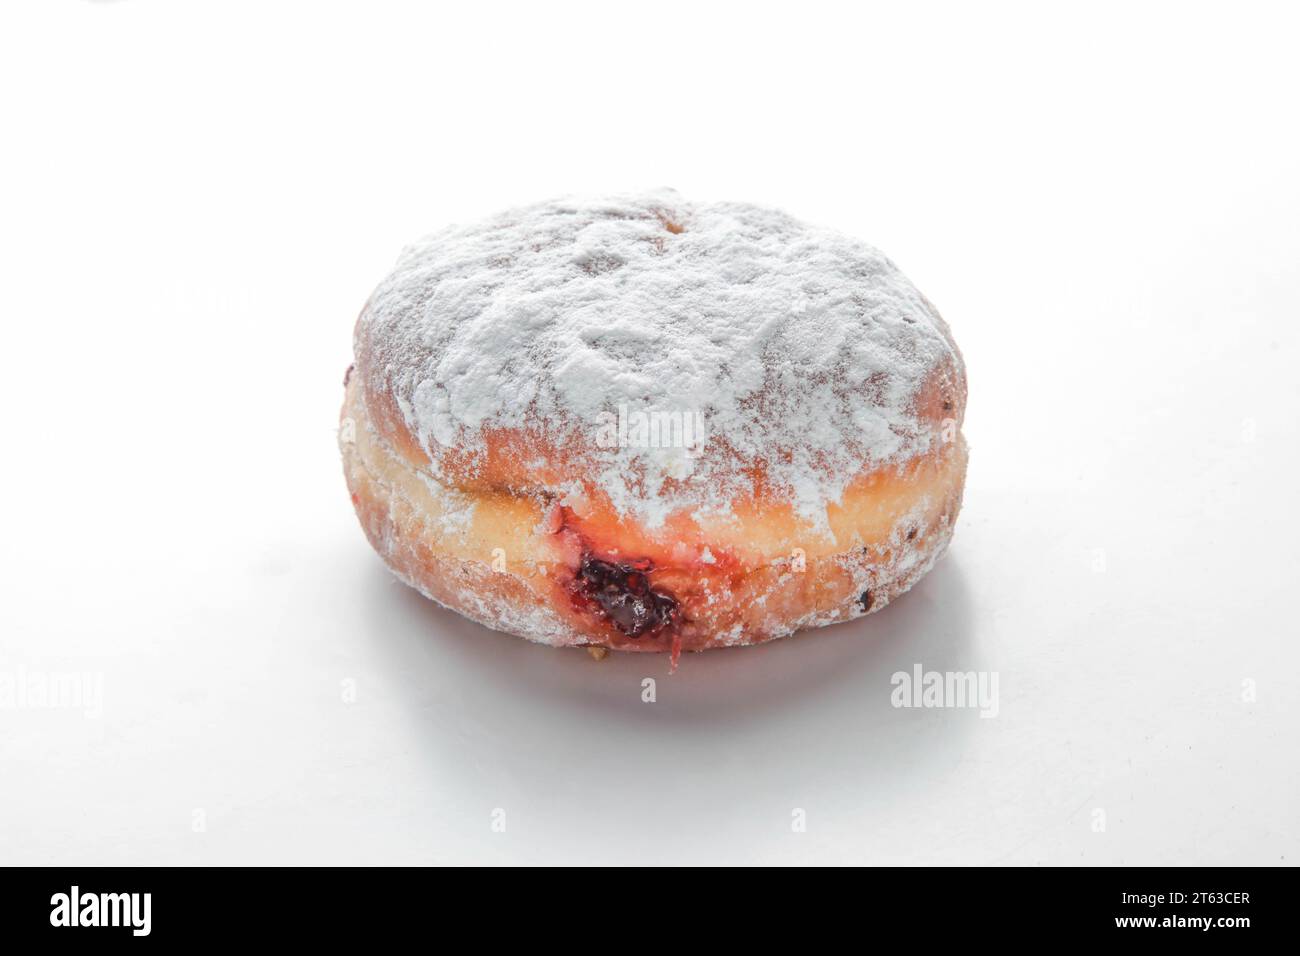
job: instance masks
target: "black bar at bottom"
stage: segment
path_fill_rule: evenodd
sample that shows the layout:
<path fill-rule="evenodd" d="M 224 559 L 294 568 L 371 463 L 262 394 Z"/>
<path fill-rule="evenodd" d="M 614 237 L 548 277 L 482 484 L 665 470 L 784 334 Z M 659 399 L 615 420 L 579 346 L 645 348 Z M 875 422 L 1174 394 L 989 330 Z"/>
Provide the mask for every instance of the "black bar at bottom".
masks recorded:
<path fill-rule="evenodd" d="M 701 922 L 734 944 L 775 931 L 856 933 L 864 942 L 900 933 L 924 941 L 1031 941 L 1054 937 L 1184 943 L 1198 938 L 1228 945 L 1278 936 L 1292 925 L 1294 878 L 1288 868 L 968 869 L 897 869 L 828 873 L 675 871 L 437 872 L 419 869 L 137 868 L 11 868 L 0 870 L 0 925 L 6 944 L 99 943 L 155 940 L 209 944 L 280 940 L 336 947 L 411 936 L 433 943 L 448 933 L 474 932 L 486 943 L 511 934 L 569 932 L 595 942 L 606 925 L 617 933 L 662 940 Z"/>

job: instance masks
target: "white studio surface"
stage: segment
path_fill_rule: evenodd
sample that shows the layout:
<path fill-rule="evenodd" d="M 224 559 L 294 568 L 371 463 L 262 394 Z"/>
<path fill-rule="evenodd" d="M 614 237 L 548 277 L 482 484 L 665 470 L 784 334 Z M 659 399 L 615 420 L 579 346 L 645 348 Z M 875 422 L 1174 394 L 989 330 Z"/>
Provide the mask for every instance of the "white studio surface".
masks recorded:
<path fill-rule="evenodd" d="M 535 863 L 1294 864 L 1300 857 L 1300 634 L 1295 615 L 1300 318 L 1300 136 L 1294 12 L 1255 5 L 907 7 L 502 6 L 90 2 L 11 3 L 0 15 L 0 310 L 5 332 L 5 531 L 0 552 L 0 864 Z M 947 317 L 968 361 L 971 462 L 964 509 L 950 553 L 918 588 L 879 615 L 762 647 L 687 657 L 672 678 L 665 658 L 555 651 L 481 629 L 398 585 L 365 543 L 345 493 L 334 436 L 353 319 L 404 243 L 438 227 L 551 195 L 661 186 L 695 198 L 761 201 L 862 237 L 886 251 Z M 891 674 L 924 670 L 997 672 L 998 713 L 891 706 Z M 94 690 L 83 706 L 43 706 L 14 689 L 87 673 Z"/>

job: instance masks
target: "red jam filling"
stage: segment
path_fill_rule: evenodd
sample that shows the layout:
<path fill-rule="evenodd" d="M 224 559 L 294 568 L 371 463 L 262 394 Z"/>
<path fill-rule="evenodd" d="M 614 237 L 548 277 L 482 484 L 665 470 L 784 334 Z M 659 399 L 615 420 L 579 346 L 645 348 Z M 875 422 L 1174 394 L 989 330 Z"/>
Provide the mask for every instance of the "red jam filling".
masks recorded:
<path fill-rule="evenodd" d="M 632 638 L 657 630 L 672 621 L 678 610 L 678 602 L 667 594 L 650 588 L 646 572 L 652 568 L 648 561 L 631 564 L 618 564 L 600 560 L 584 554 L 576 579 L 578 590 L 584 597 L 598 605 L 605 615 L 618 630 Z"/>

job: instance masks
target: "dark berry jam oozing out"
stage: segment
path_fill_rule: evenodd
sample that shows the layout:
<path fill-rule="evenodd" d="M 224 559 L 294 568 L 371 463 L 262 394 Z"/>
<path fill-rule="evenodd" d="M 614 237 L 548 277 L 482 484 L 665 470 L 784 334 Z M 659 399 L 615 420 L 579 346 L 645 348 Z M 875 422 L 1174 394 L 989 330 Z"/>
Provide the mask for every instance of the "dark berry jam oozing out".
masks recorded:
<path fill-rule="evenodd" d="M 585 555 L 576 578 L 580 593 L 597 604 L 618 630 L 630 637 L 635 638 L 661 627 L 673 619 L 678 607 L 677 601 L 667 594 L 652 590 L 644 572 L 650 570 L 648 562 L 637 562 L 633 565 L 607 562 Z"/>

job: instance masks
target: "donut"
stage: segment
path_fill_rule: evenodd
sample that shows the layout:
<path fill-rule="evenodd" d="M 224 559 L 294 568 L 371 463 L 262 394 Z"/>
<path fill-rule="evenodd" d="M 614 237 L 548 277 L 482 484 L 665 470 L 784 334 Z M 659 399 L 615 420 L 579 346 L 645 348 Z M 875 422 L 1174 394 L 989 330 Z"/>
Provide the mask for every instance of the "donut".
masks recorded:
<path fill-rule="evenodd" d="M 611 197 L 566 198 L 511 210 L 472 225 L 448 227 L 406 248 L 357 318 L 339 431 L 345 478 L 367 540 L 398 578 L 444 606 L 489 628 L 554 646 L 669 653 L 675 669 L 680 652 L 756 643 L 877 612 L 915 584 L 947 548 L 961 504 L 968 450 L 961 431 L 967 396 L 965 364 L 944 319 L 887 257 L 863 242 L 762 206 L 729 202 L 697 203 L 667 190 Z"/>

